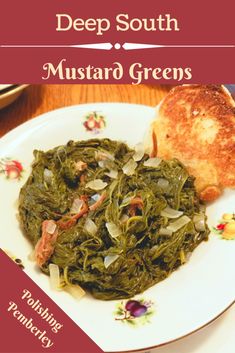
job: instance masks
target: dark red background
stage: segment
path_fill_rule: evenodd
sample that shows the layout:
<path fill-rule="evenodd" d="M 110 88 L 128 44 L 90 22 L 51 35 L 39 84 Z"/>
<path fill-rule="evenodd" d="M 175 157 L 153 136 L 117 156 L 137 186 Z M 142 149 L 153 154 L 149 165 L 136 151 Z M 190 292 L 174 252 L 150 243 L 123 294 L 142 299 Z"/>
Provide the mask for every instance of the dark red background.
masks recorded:
<path fill-rule="evenodd" d="M 127 42 L 157 44 L 235 45 L 234 14 L 234 0 L 212 1 L 167 0 L 125 1 L 121 0 L 117 1 L 103 0 L 97 1 L 47 0 L 35 1 L 25 0 L 17 1 L 10 0 L 1 3 L 0 14 L 0 45 L 19 44 L 43 44 L 48 45 L 55 44 L 81 44 L 107 42 L 114 44 Z M 125 67 L 125 74 L 121 83 L 130 83 L 131 79 L 128 74 L 128 67 L 134 62 L 141 62 L 144 66 L 153 67 L 191 67 L 193 74 L 192 82 L 199 82 L 228 83 L 235 82 L 235 72 L 234 68 L 235 58 L 235 48 L 172 48 L 125 51 L 123 49 L 106 51 L 82 49 L 52 48 L 14 49 L 0 48 L 0 72 L 1 82 L 49 83 L 41 80 L 43 73 L 42 67 L 45 62 L 51 62 L 56 66 L 62 58 L 66 58 L 68 66 L 77 67 L 87 66 L 89 64 L 101 67 L 110 67 L 114 61 L 118 61 Z M 157 18 L 159 14 L 169 14 L 178 19 L 180 32 L 147 32 L 143 31 L 135 32 L 117 32 L 115 26 L 115 16 L 120 13 L 128 13 L 130 18 L 137 17 Z M 111 30 L 98 37 L 94 32 L 78 32 L 71 30 L 67 32 L 56 32 L 56 13 L 68 13 L 74 18 L 109 18 L 112 22 Z M 70 83 L 102 83 L 99 81 L 66 81 Z M 51 83 L 66 83 L 56 78 L 51 78 Z M 174 82 L 161 80 L 156 83 L 172 83 Z M 120 83 L 114 80 L 110 83 Z M 154 83 L 153 79 L 147 82 Z"/>

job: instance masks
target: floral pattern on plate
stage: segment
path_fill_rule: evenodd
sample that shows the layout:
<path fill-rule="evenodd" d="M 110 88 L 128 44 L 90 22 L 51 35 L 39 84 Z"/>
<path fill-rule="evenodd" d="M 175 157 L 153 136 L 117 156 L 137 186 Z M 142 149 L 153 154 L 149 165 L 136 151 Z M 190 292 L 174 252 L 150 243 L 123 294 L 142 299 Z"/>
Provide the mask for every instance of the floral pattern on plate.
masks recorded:
<path fill-rule="evenodd" d="M 213 227 L 213 231 L 216 235 L 217 234 L 221 235 L 222 238 L 228 240 L 235 240 L 235 213 L 231 214 L 229 213 L 227 213 L 223 215 L 221 220 L 219 222 L 216 227 Z"/>
<path fill-rule="evenodd" d="M 87 132 L 90 132 L 94 134 L 98 134 L 100 132 L 105 129 L 106 125 L 106 120 L 104 116 L 95 111 L 93 112 L 91 112 L 86 115 L 83 124 Z"/>
<path fill-rule="evenodd" d="M 6 177 L 8 179 L 15 179 L 20 180 L 22 176 L 23 171 L 23 167 L 21 163 L 19 161 L 10 159 L 11 158 L 1 158 L 0 161 L 0 173 L 3 173 Z"/>
<path fill-rule="evenodd" d="M 148 323 L 150 323 L 150 319 L 152 315 L 153 317 L 154 311 L 154 307 L 153 309 L 154 302 L 150 301 L 148 301 L 142 298 L 138 300 L 124 300 L 117 304 L 115 312 L 114 311 L 115 320 L 129 325 L 135 327 Z"/>

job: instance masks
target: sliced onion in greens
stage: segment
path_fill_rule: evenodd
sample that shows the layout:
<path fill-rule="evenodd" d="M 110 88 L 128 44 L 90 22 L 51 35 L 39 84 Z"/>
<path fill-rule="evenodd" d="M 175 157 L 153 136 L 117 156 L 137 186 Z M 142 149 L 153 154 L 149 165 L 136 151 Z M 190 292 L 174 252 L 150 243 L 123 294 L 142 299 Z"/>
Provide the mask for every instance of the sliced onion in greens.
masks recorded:
<path fill-rule="evenodd" d="M 93 190 L 101 190 L 105 188 L 108 184 L 105 182 L 104 182 L 100 179 L 96 179 L 94 180 L 93 180 L 89 182 L 86 184 L 86 188 L 89 188 Z"/>
<path fill-rule="evenodd" d="M 186 262 L 186 258 L 185 253 L 183 249 L 181 249 L 180 252 L 180 258 L 181 264 L 184 264 Z"/>
<path fill-rule="evenodd" d="M 117 255 L 107 255 L 104 259 L 104 265 L 106 269 L 114 262 L 119 258 L 119 255 L 115 254 Z"/>
<path fill-rule="evenodd" d="M 106 225 L 106 227 L 108 231 L 112 238 L 115 238 L 119 236 L 120 234 L 121 236 L 122 231 L 117 225 L 112 222 L 107 222 Z"/>
<path fill-rule="evenodd" d="M 71 207 L 70 212 L 72 214 L 76 214 L 80 212 L 82 207 L 84 203 L 81 199 L 77 198 L 76 199 L 75 198 Z"/>
<path fill-rule="evenodd" d="M 120 222 L 123 223 L 127 222 L 129 220 L 129 216 L 127 214 L 123 214 L 120 219 Z"/>
<path fill-rule="evenodd" d="M 98 229 L 95 223 L 90 218 L 86 218 L 86 220 L 84 226 L 85 230 L 90 234 L 94 236 L 97 232 Z"/>
<path fill-rule="evenodd" d="M 57 227 L 56 223 L 52 220 L 49 220 L 47 223 L 46 228 L 47 229 L 45 229 L 47 233 L 52 234 L 50 235 L 54 234 L 55 231 Z"/>
<path fill-rule="evenodd" d="M 166 208 L 161 211 L 161 216 L 169 218 L 176 218 L 180 217 L 183 213 L 182 211 L 179 211 L 171 208 L 167 206 Z"/>
<path fill-rule="evenodd" d="M 105 161 L 99 161 L 98 164 L 100 168 L 105 168 Z"/>
<path fill-rule="evenodd" d="M 109 160 L 114 161 L 115 159 L 113 155 L 106 151 L 95 151 L 95 159 L 98 161 L 103 161 L 108 159 Z"/>
<path fill-rule="evenodd" d="M 99 199 L 101 195 L 97 193 L 95 194 L 92 196 L 91 195 L 91 199 L 95 202 L 97 202 Z"/>
<path fill-rule="evenodd" d="M 132 159 L 130 159 L 123 167 L 122 169 L 124 174 L 125 174 L 129 176 L 133 175 L 137 166 L 137 163 Z"/>
<path fill-rule="evenodd" d="M 171 223 L 166 227 L 167 229 L 173 231 L 171 232 L 175 232 L 177 231 L 190 222 L 192 220 L 189 217 L 184 215 L 185 216 L 183 216 Z"/>
<path fill-rule="evenodd" d="M 45 168 L 43 173 L 44 181 L 49 184 L 51 183 L 53 175 L 52 171 L 48 170 L 50 169 Z"/>
<path fill-rule="evenodd" d="M 54 290 L 60 290 L 61 286 L 60 275 L 60 273 L 58 265 L 52 263 L 50 264 L 49 265 L 50 283 L 51 288 Z"/>
<path fill-rule="evenodd" d="M 163 178 L 159 178 L 157 184 L 162 190 L 166 190 L 169 186 L 169 182 L 168 180 Z"/>
<path fill-rule="evenodd" d="M 193 220 L 195 228 L 198 232 L 202 232 L 206 230 L 205 217 L 203 214 L 198 214 L 193 217 Z"/>
<path fill-rule="evenodd" d="M 89 206 L 93 205 L 94 204 L 100 199 L 101 195 L 99 193 L 95 193 L 97 194 L 92 195 L 89 201 L 88 202 Z"/>
<path fill-rule="evenodd" d="M 165 228 L 160 228 L 159 233 L 159 235 L 170 236 L 173 234 L 173 231 L 169 229 Z"/>
<path fill-rule="evenodd" d="M 143 157 L 145 153 L 144 146 L 142 143 L 139 143 L 134 147 L 135 151 L 135 152 L 132 158 L 135 160 L 133 161 L 137 161 L 136 162 L 141 160 Z"/>
<path fill-rule="evenodd" d="M 144 166 L 149 167 L 158 167 L 160 164 L 162 160 L 163 159 L 161 159 L 157 157 L 153 158 L 150 158 L 143 163 Z"/>
<path fill-rule="evenodd" d="M 120 207 L 124 207 L 128 206 L 133 198 L 133 196 L 128 196 L 123 199 L 121 204 Z"/>
<path fill-rule="evenodd" d="M 81 298 L 85 296 L 86 292 L 78 285 L 66 285 L 65 290 L 75 298 L 76 300 L 80 300 Z"/>
<path fill-rule="evenodd" d="M 118 175 L 118 171 L 113 169 L 112 169 L 108 172 L 104 174 L 106 175 L 113 179 L 117 179 Z"/>

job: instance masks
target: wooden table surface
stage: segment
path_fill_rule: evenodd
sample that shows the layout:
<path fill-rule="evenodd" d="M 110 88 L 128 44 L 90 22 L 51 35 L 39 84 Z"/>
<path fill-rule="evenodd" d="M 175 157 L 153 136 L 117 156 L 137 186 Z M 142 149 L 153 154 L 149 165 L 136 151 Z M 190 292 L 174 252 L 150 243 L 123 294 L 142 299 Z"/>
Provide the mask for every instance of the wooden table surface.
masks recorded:
<path fill-rule="evenodd" d="M 46 112 L 66 106 L 85 103 L 102 102 L 122 102 L 143 104 L 152 106 L 156 106 L 167 93 L 172 86 L 152 85 L 75 85 L 32 85 L 26 89 L 17 101 L 0 111 L 0 137 L 27 120 Z"/>

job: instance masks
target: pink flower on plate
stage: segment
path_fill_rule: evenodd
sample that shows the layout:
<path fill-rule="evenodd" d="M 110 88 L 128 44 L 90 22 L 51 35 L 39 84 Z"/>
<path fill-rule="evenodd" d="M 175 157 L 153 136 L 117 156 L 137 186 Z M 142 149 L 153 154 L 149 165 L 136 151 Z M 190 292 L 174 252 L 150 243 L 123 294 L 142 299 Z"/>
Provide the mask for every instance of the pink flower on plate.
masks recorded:
<path fill-rule="evenodd" d="M 12 160 L 7 158 L 5 159 L 0 160 L 0 172 L 3 172 L 9 180 L 10 179 L 17 179 L 19 180 L 22 176 L 23 168 L 22 164 L 18 161 L 16 160 Z"/>
<path fill-rule="evenodd" d="M 102 115 L 96 112 L 91 112 L 85 116 L 85 121 L 83 122 L 83 126 L 84 126 L 87 132 L 91 132 L 96 134 L 103 130 L 106 126 L 106 124 L 105 117 Z"/>

